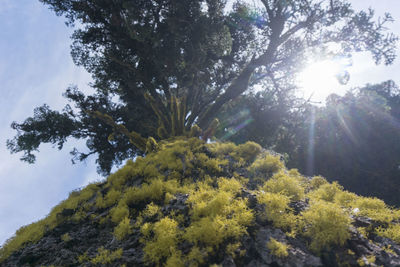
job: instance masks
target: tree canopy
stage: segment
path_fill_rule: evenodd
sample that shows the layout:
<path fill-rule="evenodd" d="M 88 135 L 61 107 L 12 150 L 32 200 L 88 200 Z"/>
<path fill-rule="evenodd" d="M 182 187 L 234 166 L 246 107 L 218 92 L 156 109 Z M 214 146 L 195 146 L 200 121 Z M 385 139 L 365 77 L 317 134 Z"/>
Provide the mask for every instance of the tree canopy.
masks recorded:
<path fill-rule="evenodd" d="M 18 134 L 6 144 L 12 153 L 23 152 L 22 160 L 34 163 L 36 151 L 41 143 L 54 143 L 61 149 L 69 137 L 86 140 L 88 151 L 82 152 L 75 150 L 71 152 L 75 160 L 83 160 L 92 154 L 96 154 L 100 173 L 108 174 L 112 166 L 136 155 L 145 153 L 145 147 L 140 140 L 150 137 L 161 139 L 190 132 L 196 124 L 203 130 L 202 136 L 207 137 L 216 126 L 214 119 L 224 107 L 255 88 L 263 88 L 266 99 L 275 100 L 280 95 L 289 95 L 295 87 L 294 76 L 302 66 L 307 55 L 313 51 L 324 53 L 332 42 L 340 45 L 339 54 L 346 54 L 356 51 L 369 51 L 377 63 L 389 64 L 394 60 L 396 37 L 386 33 L 385 24 L 393 19 L 388 14 L 376 21 L 373 10 L 355 12 L 346 0 L 315 1 L 311 0 L 260 0 L 257 5 L 251 6 L 243 1 L 237 1 L 231 7 L 223 0 L 196 0 L 188 2 L 176 0 L 111 0 L 40 0 L 57 14 L 66 18 L 67 25 L 75 29 L 72 38 L 71 54 L 75 63 L 83 67 L 92 75 L 95 94 L 86 96 L 75 87 L 68 88 L 64 95 L 72 103 L 60 111 L 54 111 L 47 105 L 36 108 L 33 116 L 20 123 L 13 122 L 12 126 Z"/>

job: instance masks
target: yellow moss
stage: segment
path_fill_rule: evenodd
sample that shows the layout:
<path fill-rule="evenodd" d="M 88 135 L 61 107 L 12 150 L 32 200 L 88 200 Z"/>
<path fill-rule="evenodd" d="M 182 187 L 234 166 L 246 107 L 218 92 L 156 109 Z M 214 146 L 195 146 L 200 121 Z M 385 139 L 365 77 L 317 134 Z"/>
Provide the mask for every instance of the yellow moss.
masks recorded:
<path fill-rule="evenodd" d="M 347 253 L 350 255 L 355 255 L 355 252 L 353 250 L 349 249 L 348 248 Z"/>
<path fill-rule="evenodd" d="M 147 205 L 145 209 L 142 213 L 142 215 L 148 217 L 152 217 L 156 215 L 161 213 L 161 211 L 160 207 L 156 205 L 152 202 L 151 203 Z"/>
<path fill-rule="evenodd" d="M 213 173 L 218 173 L 222 171 L 222 170 L 221 166 L 229 164 L 227 159 L 222 159 L 212 158 L 208 157 L 205 153 L 198 153 L 196 154 L 196 158 L 198 161 L 199 165 L 203 167 L 203 169 L 205 169 Z"/>
<path fill-rule="evenodd" d="M 79 222 L 86 218 L 87 217 L 87 213 L 84 210 L 80 209 L 80 210 L 74 213 L 71 218 L 74 222 Z"/>
<path fill-rule="evenodd" d="M 215 142 L 216 143 L 207 144 L 208 149 L 209 148 L 211 152 L 215 154 L 219 157 L 224 157 L 229 154 L 236 150 L 236 145 L 230 142 L 225 143 Z"/>
<path fill-rule="evenodd" d="M 150 182 L 150 184 L 144 184 L 140 187 L 131 187 L 127 189 L 124 195 L 124 201 L 129 205 L 131 205 L 144 200 L 161 200 L 163 197 L 164 190 L 163 189 L 163 183 L 161 179 L 155 179 Z"/>
<path fill-rule="evenodd" d="M 308 196 L 309 196 L 311 200 L 313 200 L 317 201 L 322 200 L 330 202 L 334 202 L 336 194 L 343 191 L 343 187 L 338 184 L 337 182 L 333 182 L 332 184 L 328 183 L 320 185 L 318 189 L 309 193 Z"/>
<path fill-rule="evenodd" d="M 310 181 L 310 185 L 312 190 L 316 190 L 317 189 L 322 185 L 327 184 L 328 182 L 324 177 L 320 176 L 314 176 Z"/>
<path fill-rule="evenodd" d="M 359 265 L 360 266 L 372 266 L 370 265 L 374 264 L 376 259 L 374 255 L 369 255 L 365 257 L 364 256 L 358 259 L 357 262 Z"/>
<path fill-rule="evenodd" d="M 359 197 L 355 194 L 347 191 L 340 191 L 336 193 L 334 198 L 334 202 L 344 207 L 351 207 L 353 202 Z"/>
<path fill-rule="evenodd" d="M 395 256 L 398 256 L 398 254 L 394 251 L 391 249 L 391 245 L 386 245 L 388 246 L 384 246 L 383 249 L 386 253 L 391 254 Z"/>
<path fill-rule="evenodd" d="M 17 250 L 22 246 L 29 243 L 33 243 L 37 242 L 41 238 L 42 238 L 45 232 L 46 226 L 44 219 L 26 226 L 21 227 L 16 233 L 14 237 L 10 239 L 8 239 L 0 249 L 0 262 L 7 258 L 11 253 Z"/>
<path fill-rule="evenodd" d="M 374 220 L 377 221 L 389 223 L 390 222 L 394 219 L 397 218 L 396 211 L 393 210 L 388 207 L 387 206 L 382 200 L 375 198 L 362 197 L 358 197 L 353 203 L 353 208 L 357 208 L 359 211 L 358 215 L 369 217 Z"/>
<path fill-rule="evenodd" d="M 106 204 L 103 197 L 101 193 L 97 196 L 95 203 L 95 206 L 98 208 L 105 208 L 106 206 Z"/>
<path fill-rule="evenodd" d="M 79 256 L 78 257 L 78 262 L 81 263 L 85 263 L 89 261 L 90 259 L 88 255 L 87 256 L 87 252 L 85 252 L 85 253 Z"/>
<path fill-rule="evenodd" d="M 153 239 L 147 241 L 143 249 L 144 253 L 145 253 L 144 258 L 145 261 L 151 263 L 159 263 L 163 259 L 168 258 L 177 253 L 177 248 L 176 248 L 180 235 L 178 227 L 178 223 L 174 220 L 170 218 L 166 217 L 155 223 L 153 227 L 154 237 Z"/>
<path fill-rule="evenodd" d="M 400 224 L 391 224 L 387 228 L 379 227 L 380 228 L 376 229 L 376 233 L 381 236 L 386 237 L 391 239 L 397 243 L 400 244 Z"/>
<path fill-rule="evenodd" d="M 123 239 L 128 235 L 132 233 L 132 227 L 130 223 L 130 219 L 127 217 L 125 217 L 118 225 L 114 230 L 114 235 L 118 240 L 122 240 Z"/>
<path fill-rule="evenodd" d="M 276 172 L 284 168 L 284 165 L 279 156 L 275 156 L 268 153 L 265 154 L 265 155 L 255 160 L 248 168 L 249 171 L 254 175 L 258 175 L 262 177 L 267 177 Z"/>
<path fill-rule="evenodd" d="M 71 238 L 68 233 L 65 233 L 65 234 L 61 236 L 61 240 L 64 242 L 68 242 L 72 239 Z"/>
<path fill-rule="evenodd" d="M 240 144 L 239 147 L 238 145 L 234 152 L 234 158 L 238 159 L 241 158 L 248 162 L 253 161 L 256 157 L 261 151 L 261 149 L 262 149 L 260 145 L 254 142 L 249 141 L 244 144 Z"/>
<path fill-rule="evenodd" d="M 226 239 L 229 238 L 237 239 L 243 235 L 247 234 L 246 227 L 240 224 L 236 221 L 231 219 L 224 218 L 223 216 L 218 215 L 214 217 L 204 217 L 199 220 L 194 222 L 187 228 L 183 238 L 190 242 L 196 244 L 200 242 L 206 245 L 217 247 Z"/>
<path fill-rule="evenodd" d="M 281 258 L 289 256 L 288 255 L 288 245 L 284 244 L 285 243 L 280 242 L 275 239 L 271 237 L 268 243 L 267 242 L 267 247 L 271 252 L 271 254 L 276 256 L 277 257 Z"/>
<path fill-rule="evenodd" d="M 134 168 L 133 163 L 130 159 L 125 166 L 109 176 L 107 179 L 107 183 L 109 187 L 113 188 L 113 189 L 121 191 L 124 186 L 129 179 L 137 175 L 138 175 L 138 173 L 137 168 Z"/>
<path fill-rule="evenodd" d="M 348 214 L 347 214 L 336 204 L 320 201 L 312 204 L 309 209 L 303 212 L 302 214 L 305 225 L 305 235 L 311 238 L 311 242 L 310 247 L 313 251 L 318 252 L 322 249 L 328 248 L 333 245 L 343 245 L 350 235 L 349 233 L 349 229 L 351 221 Z"/>
<path fill-rule="evenodd" d="M 226 252 L 227 254 L 232 256 L 234 259 L 236 255 L 236 251 L 238 251 L 241 245 L 239 242 L 235 242 L 237 243 L 228 244 L 226 248 Z"/>
<path fill-rule="evenodd" d="M 265 212 L 267 219 L 273 222 L 274 226 L 286 229 L 292 229 L 296 226 L 297 220 L 296 216 L 292 213 L 289 207 L 290 198 L 287 196 L 280 193 L 275 193 L 263 192 L 257 196 L 258 203 L 265 205 Z"/>
<path fill-rule="evenodd" d="M 300 200 L 304 198 L 304 189 L 301 185 L 299 179 L 290 176 L 282 171 L 274 174 L 272 178 L 265 182 L 262 190 L 266 192 L 277 193 L 288 196 L 291 200 L 296 201 Z"/>
<path fill-rule="evenodd" d="M 368 233 L 366 228 L 364 227 L 358 227 L 357 229 L 358 231 L 363 237 L 368 238 Z"/>
<path fill-rule="evenodd" d="M 243 186 L 241 182 L 234 178 L 228 179 L 230 178 L 224 178 L 222 177 L 218 179 L 218 185 L 219 189 L 223 191 L 228 192 L 235 194 L 240 192 Z"/>
<path fill-rule="evenodd" d="M 186 258 L 186 262 L 190 265 L 188 266 L 196 266 L 200 265 L 204 263 L 204 259 L 207 255 L 207 251 L 202 250 L 201 251 L 199 247 L 195 246 L 194 246 L 189 253 Z"/>
<path fill-rule="evenodd" d="M 140 231 L 142 235 L 146 238 L 150 237 L 151 232 L 152 230 L 152 226 L 154 226 L 150 223 L 147 223 L 147 222 L 141 226 Z"/>
<path fill-rule="evenodd" d="M 121 204 L 119 204 L 115 207 L 110 210 L 110 213 L 112 222 L 116 223 L 120 223 L 124 218 L 129 216 L 129 209 L 127 205 L 123 203 Z"/>
<path fill-rule="evenodd" d="M 121 192 L 112 188 L 113 189 L 109 190 L 104 198 L 105 207 L 109 207 L 117 203 L 121 197 Z"/>
<path fill-rule="evenodd" d="M 165 264 L 165 267 L 183 267 L 185 266 L 184 261 L 182 258 L 181 252 L 178 250 L 168 258 Z"/>
<path fill-rule="evenodd" d="M 121 258 L 123 253 L 123 249 L 121 248 L 111 252 L 103 247 L 99 247 L 101 248 L 98 248 L 98 254 L 93 258 L 89 261 L 93 264 L 102 264 L 102 265 L 111 263 L 116 260 Z"/>

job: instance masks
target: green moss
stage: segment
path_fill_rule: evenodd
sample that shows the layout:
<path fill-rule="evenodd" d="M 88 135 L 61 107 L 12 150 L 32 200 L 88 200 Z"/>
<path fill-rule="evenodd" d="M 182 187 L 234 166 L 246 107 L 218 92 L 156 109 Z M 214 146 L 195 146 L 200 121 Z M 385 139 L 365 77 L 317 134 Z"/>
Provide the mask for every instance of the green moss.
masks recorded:
<path fill-rule="evenodd" d="M 302 215 L 305 225 L 305 236 L 310 237 L 311 241 L 310 248 L 317 253 L 323 249 L 327 249 L 334 245 L 342 246 L 350 236 L 349 230 L 351 221 L 349 215 L 344 212 L 337 204 L 329 203 L 323 201 L 319 201 L 311 205 L 309 209 L 302 213 Z"/>
<path fill-rule="evenodd" d="M 281 258 L 289 256 L 288 255 L 288 245 L 284 244 L 285 243 L 280 242 L 273 238 L 270 238 L 269 242 L 267 243 L 267 247 L 271 252 L 271 254 L 276 256 L 277 257 Z"/>

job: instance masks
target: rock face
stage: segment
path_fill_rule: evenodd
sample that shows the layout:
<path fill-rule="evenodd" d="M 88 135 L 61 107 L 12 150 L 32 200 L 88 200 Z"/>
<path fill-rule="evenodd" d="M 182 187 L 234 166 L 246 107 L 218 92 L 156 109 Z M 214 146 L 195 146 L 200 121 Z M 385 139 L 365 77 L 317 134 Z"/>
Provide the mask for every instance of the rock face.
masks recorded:
<path fill-rule="evenodd" d="M 94 266 L 98 265 L 115 266 L 209 266 L 213 264 L 223 266 L 400 266 L 400 229 L 399 224 L 400 212 L 389 208 L 381 200 L 361 197 L 346 191 L 335 183 L 331 184 L 321 177 L 307 178 L 302 176 L 295 170 L 287 170 L 278 156 L 261 149 L 257 144 L 249 142 L 239 146 L 218 143 L 207 144 L 195 138 L 176 140 L 158 144 L 158 151 L 130 163 L 101 182 L 71 193 L 69 198 L 54 208 L 47 218 L 18 230 L 15 237 L 6 242 L 0 250 L 0 266 Z"/>

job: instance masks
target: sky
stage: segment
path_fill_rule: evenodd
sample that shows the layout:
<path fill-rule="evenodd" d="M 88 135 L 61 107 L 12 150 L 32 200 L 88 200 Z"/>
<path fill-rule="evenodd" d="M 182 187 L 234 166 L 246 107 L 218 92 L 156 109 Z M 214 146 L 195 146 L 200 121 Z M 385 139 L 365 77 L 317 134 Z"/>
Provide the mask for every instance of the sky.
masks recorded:
<path fill-rule="evenodd" d="M 46 103 L 53 109 L 60 110 L 67 102 L 61 95 L 69 85 L 77 85 L 82 91 L 90 93 L 92 89 L 88 85 L 92 78 L 85 70 L 74 65 L 70 55 L 70 36 L 73 31 L 65 26 L 63 18 L 57 17 L 37 0 L 0 0 L 0 143 L 0 245 L 14 234 L 17 229 L 42 218 L 50 212 L 51 208 L 67 197 L 70 192 L 91 182 L 103 179 L 97 174 L 93 156 L 85 163 L 71 164 L 69 152 L 74 147 L 85 149 L 84 143 L 70 140 L 61 152 L 49 145 L 40 145 L 36 163 L 32 165 L 19 161 L 21 154 L 10 154 L 6 147 L 6 140 L 11 138 L 16 134 L 9 126 L 14 121 L 20 122 L 33 114 L 33 109 Z M 342 94 L 350 87 L 361 86 L 367 83 L 377 83 L 391 79 L 400 84 L 400 58 L 391 66 L 375 66 L 371 57 L 364 54 L 354 55 L 353 66 L 349 69 L 351 78 L 347 86 L 331 85 L 335 93 Z M 388 28 L 400 36 L 400 0 L 352 0 L 353 7 L 357 10 L 373 7 L 378 16 L 389 10 L 396 21 Z"/>

